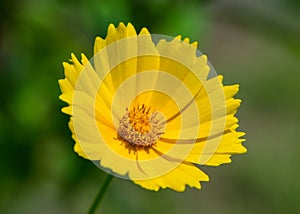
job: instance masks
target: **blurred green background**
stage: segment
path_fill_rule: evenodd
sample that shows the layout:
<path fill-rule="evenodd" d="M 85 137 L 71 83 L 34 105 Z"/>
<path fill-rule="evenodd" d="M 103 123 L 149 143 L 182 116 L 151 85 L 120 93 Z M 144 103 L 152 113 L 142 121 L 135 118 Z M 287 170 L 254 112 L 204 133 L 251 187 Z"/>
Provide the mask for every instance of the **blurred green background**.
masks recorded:
<path fill-rule="evenodd" d="M 219 167 L 203 167 L 204 171 L 209 174 L 211 181 L 203 184 L 202 191 L 188 188 L 183 194 L 168 190 L 162 190 L 157 193 L 145 190 L 127 180 L 114 179 L 98 212 L 107 214 L 114 213 L 176 213 L 300 213 L 300 154 L 300 98 L 299 70 L 300 54 L 300 5 L 298 0 L 210 1 L 157 0 L 147 1 L 137 0 L 71 1 L 29 0 L 15 1 L 1 1 L 0 39 L 1 43 L 0 62 L 0 145 L 0 213 L 85 213 L 90 205 L 103 181 L 105 174 L 90 162 L 79 157 L 73 151 L 73 145 L 67 125 L 69 117 L 59 111 L 65 104 L 57 99 L 60 93 L 57 80 L 63 77 L 62 61 L 67 61 L 72 51 L 78 56 L 82 51 L 91 58 L 93 47 L 93 41 L 96 35 L 105 36 L 108 23 L 132 22 L 139 31 L 144 25 L 153 33 L 175 36 L 179 34 L 199 42 L 199 49 L 206 54 L 218 73 L 224 75 L 226 84 L 239 83 L 241 88 L 238 97 L 244 100 L 238 114 L 240 121 L 240 129 L 247 132 L 245 144 L 249 151 L 246 155 L 234 156 L 232 164 Z"/>

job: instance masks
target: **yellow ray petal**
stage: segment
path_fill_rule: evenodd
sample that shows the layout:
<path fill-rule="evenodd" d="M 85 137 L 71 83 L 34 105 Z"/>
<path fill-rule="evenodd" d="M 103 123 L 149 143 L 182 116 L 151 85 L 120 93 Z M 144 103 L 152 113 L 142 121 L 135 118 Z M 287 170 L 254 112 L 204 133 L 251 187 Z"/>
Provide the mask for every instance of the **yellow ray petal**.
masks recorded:
<path fill-rule="evenodd" d="M 175 190 L 179 192 L 183 192 L 185 189 L 186 185 L 199 189 L 201 188 L 200 181 L 208 181 L 209 179 L 207 175 L 202 171 L 196 167 L 192 164 L 187 163 L 183 163 L 170 172 L 160 177 L 147 180 L 134 180 L 133 182 L 147 189 L 157 191 L 161 188 L 163 189 L 168 188 L 174 189 Z"/>
<path fill-rule="evenodd" d="M 75 143 L 74 147 L 74 151 L 78 153 L 78 155 L 90 160 L 99 160 L 101 157 L 101 150 L 103 150 L 103 146 L 102 148 L 98 136 L 94 135 L 97 133 L 92 133 L 88 130 L 82 133 L 78 130 L 82 129 L 86 129 L 86 125 L 85 127 L 83 122 L 83 124 L 78 123 L 82 126 L 74 128 L 74 120 L 72 117 L 69 122 L 69 127 L 72 133 L 72 137 L 76 143 Z M 80 134 L 79 136 L 76 134 Z"/>
<path fill-rule="evenodd" d="M 209 103 L 208 94 L 197 99 L 198 106 L 202 106 L 198 110 L 200 113 L 200 118 L 201 122 L 199 131 L 198 138 L 194 140 L 190 138 L 184 139 L 179 139 L 179 142 L 192 143 L 196 142 L 190 154 L 187 158 L 187 160 L 196 163 L 200 163 L 201 156 L 211 156 L 210 160 L 204 161 L 208 165 L 219 165 L 223 163 L 228 163 L 230 160 L 230 155 L 237 153 L 243 153 L 247 151 L 241 144 L 244 140 L 238 138 L 242 136 L 242 133 L 235 131 L 235 125 L 238 121 L 236 117 L 233 115 L 240 104 L 240 100 L 231 97 L 236 94 L 238 90 L 238 85 L 226 87 L 225 92 L 225 96 L 227 99 L 225 105 L 221 105 L 214 109 L 214 111 L 220 111 L 217 118 L 211 121 L 211 112 Z M 216 137 L 220 138 L 220 143 L 218 147 L 217 143 L 215 147 L 209 154 L 203 154 L 205 145 L 213 143 L 212 140 L 208 140 L 208 137 L 212 138 L 217 141 L 210 132 L 215 123 L 218 126 L 223 123 L 222 121 L 225 121 L 224 127 L 223 129 L 220 125 L 220 134 L 222 135 L 223 130 L 225 131 L 224 136 L 216 135 Z M 162 141 L 172 143 L 178 142 L 176 137 L 172 137 L 172 132 L 168 132 L 162 137 Z M 216 80 L 209 80 L 208 85 L 217 82 L 218 78 L 222 82 L 222 75 L 217 78 L 213 78 Z M 211 88 L 209 96 L 212 96 L 217 91 Z M 207 104 L 205 109 L 204 100 Z M 223 115 L 227 113 L 227 116 Z"/>

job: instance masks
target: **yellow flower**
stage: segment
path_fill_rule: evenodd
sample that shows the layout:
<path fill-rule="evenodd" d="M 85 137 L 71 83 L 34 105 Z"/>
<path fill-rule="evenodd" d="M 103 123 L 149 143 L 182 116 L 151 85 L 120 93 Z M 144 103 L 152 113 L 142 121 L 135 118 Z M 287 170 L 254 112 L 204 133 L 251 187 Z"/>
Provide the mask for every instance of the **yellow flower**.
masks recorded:
<path fill-rule="evenodd" d="M 241 101 L 232 97 L 239 91 L 239 85 L 223 86 L 222 81 L 222 76 L 217 76 L 207 61 L 207 57 L 197 51 L 197 43 L 190 43 L 188 39 L 181 40 L 180 36 L 171 39 L 160 35 L 151 35 L 145 27 L 137 34 L 134 27 L 130 23 L 126 26 L 121 22 L 116 29 L 113 24 L 109 25 L 106 39 L 96 37 L 94 48 L 94 57 L 89 61 L 85 55 L 81 55 L 81 62 L 72 54 L 70 63 L 63 63 L 66 78 L 58 81 L 62 92 L 60 99 L 69 104 L 61 110 L 70 116 L 69 126 L 75 143 L 74 150 L 79 155 L 90 160 L 97 161 L 102 169 L 117 176 L 127 178 L 147 189 L 156 191 L 162 188 L 169 188 L 179 191 L 184 191 L 186 185 L 200 189 L 200 181 L 209 181 L 208 176 L 200 169 L 201 165 L 214 166 L 231 162 L 230 155 L 245 153 L 246 149 L 242 145 L 244 133 L 236 131 L 238 124 L 238 119 L 234 116 Z"/>

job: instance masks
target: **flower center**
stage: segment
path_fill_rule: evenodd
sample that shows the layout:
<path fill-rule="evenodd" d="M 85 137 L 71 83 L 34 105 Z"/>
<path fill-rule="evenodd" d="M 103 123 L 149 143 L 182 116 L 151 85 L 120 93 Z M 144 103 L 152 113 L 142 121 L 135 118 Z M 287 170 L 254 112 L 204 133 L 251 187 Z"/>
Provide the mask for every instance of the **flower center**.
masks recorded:
<path fill-rule="evenodd" d="M 164 132 L 166 123 L 164 116 L 160 112 L 156 111 L 151 112 L 151 109 L 143 104 L 134 106 L 131 110 L 126 109 L 126 113 L 121 119 L 119 123 L 119 127 L 117 131 L 120 137 L 131 144 L 136 146 L 147 147 L 154 145 Z"/>

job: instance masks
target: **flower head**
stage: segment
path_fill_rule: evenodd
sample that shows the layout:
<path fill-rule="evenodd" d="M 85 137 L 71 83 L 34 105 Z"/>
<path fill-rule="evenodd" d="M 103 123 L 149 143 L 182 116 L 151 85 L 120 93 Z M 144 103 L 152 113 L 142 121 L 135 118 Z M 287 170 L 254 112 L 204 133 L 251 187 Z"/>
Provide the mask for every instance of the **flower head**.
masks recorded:
<path fill-rule="evenodd" d="M 66 78 L 59 81 L 62 93 L 60 99 L 69 104 L 61 110 L 70 116 L 69 124 L 75 144 L 74 151 L 84 158 L 98 162 L 101 168 L 117 176 L 129 178 L 135 183 L 147 189 L 156 190 L 163 188 L 169 188 L 179 191 L 184 191 L 186 185 L 200 189 L 200 181 L 209 181 L 208 176 L 200 169 L 202 165 L 215 166 L 231 162 L 230 155 L 245 153 L 246 149 L 242 145 L 244 133 L 236 131 L 238 124 L 238 119 L 234 116 L 241 101 L 232 97 L 239 91 L 238 85 L 222 86 L 222 76 L 217 76 L 207 61 L 207 57 L 197 51 L 197 43 L 190 43 L 188 39 L 182 40 L 180 36 L 175 38 L 170 38 L 159 35 L 151 35 L 145 27 L 137 34 L 134 27 L 130 23 L 126 26 L 121 22 L 117 28 L 110 24 L 105 40 L 97 36 L 94 47 L 94 56 L 90 61 L 82 53 L 81 62 L 72 54 L 70 63 L 63 63 Z"/>

